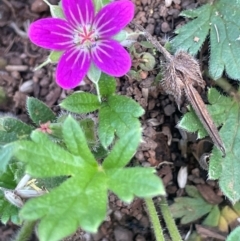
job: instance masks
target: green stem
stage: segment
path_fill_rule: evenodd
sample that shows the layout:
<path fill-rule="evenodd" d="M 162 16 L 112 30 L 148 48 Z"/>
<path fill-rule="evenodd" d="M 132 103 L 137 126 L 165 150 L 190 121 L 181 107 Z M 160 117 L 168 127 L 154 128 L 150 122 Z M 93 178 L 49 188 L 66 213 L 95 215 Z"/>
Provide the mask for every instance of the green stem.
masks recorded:
<path fill-rule="evenodd" d="M 155 234 L 156 241 L 163 241 L 165 240 L 164 237 L 161 225 L 159 220 L 158 215 L 156 210 L 152 199 L 150 198 L 145 198 L 145 202 L 147 207 L 149 216 L 152 224 L 153 225 L 153 229 Z"/>
<path fill-rule="evenodd" d="M 20 230 L 17 234 L 14 240 L 15 241 L 26 241 L 30 239 L 36 223 L 35 221 L 25 221 L 22 226 Z"/>
<path fill-rule="evenodd" d="M 159 204 L 163 218 L 165 222 L 172 241 L 181 241 L 182 239 L 176 225 L 174 220 L 172 216 L 167 202 L 166 197 L 161 197 L 161 200 Z"/>
<path fill-rule="evenodd" d="M 96 88 L 98 99 L 101 104 L 101 96 L 99 87 L 98 82 L 96 83 L 94 83 Z"/>

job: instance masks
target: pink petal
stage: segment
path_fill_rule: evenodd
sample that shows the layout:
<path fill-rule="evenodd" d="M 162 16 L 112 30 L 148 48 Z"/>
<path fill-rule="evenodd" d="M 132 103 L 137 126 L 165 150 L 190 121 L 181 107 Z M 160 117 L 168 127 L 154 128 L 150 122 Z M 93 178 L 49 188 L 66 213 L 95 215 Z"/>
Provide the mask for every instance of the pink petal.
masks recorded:
<path fill-rule="evenodd" d="M 34 22 L 30 25 L 28 32 L 29 37 L 32 42 L 38 46 L 48 49 L 61 51 L 66 49 L 73 45 L 73 31 L 71 26 L 65 20 L 56 18 L 44 18 L 46 19 L 41 19 Z"/>
<path fill-rule="evenodd" d="M 97 43 L 96 47 L 92 49 L 92 59 L 96 66 L 100 69 L 107 74 L 118 77 L 125 75 L 130 69 L 131 65 L 131 59 L 129 54 L 117 41 L 113 40 L 104 40 L 97 42 Z"/>
<path fill-rule="evenodd" d="M 93 21 L 94 17 L 94 6 L 92 0 L 62 0 L 62 4 L 64 13 L 66 18 L 72 25 L 72 26 L 77 27 L 80 25 L 82 26 L 90 24 L 91 25 Z"/>
<path fill-rule="evenodd" d="M 134 15 L 134 5 L 131 1 L 127 0 L 121 0 L 108 4 L 99 11 L 94 20 L 93 26 L 94 26 L 100 37 L 111 37 L 116 34 L 121 30 L 133 19 Z"/>
<path fill-rule="evenodd" d="M 58 85 L 64 89 L 70 89 L 74 88 L 79 85 L 82 80 L 87 73 L 89 69 L 91 61 L 89 52 L 83 51 L 80 50 L 76 48 L 72 48 L 64 53 L 61 57 L 58 64 L 56 72 L 56 81 Z"/>

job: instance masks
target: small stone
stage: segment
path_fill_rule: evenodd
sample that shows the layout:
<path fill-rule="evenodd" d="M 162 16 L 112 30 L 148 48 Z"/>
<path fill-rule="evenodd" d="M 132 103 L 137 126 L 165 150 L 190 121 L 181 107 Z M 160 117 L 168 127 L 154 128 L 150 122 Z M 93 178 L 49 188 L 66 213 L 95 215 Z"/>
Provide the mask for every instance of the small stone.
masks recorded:
<path fill-rule="evenodd" d="M 5 58 L 1 57 L 0 58 L 0 70 L 3 70 L 7 64 L 7 62 Z"/>
<path fill-rule="evenodd" d="M 118 210 L 114 211 L 113 215 L 116 220 L 120 221 L 123 217 L 123 213 Z"/>
<path fill-rule="evenodd" d="M 153 25 L 155 24 L 148 24 L 146 27 L 146 31 L 150 33 L 152 35 L 153 35 L 155 26 Z"/>
<path fill-rule="evenodd" d="M 178 5 L 182 4 L 181 3 L 181 0 L 173 0 L 174 3 Z"/>
<path fill-rule="evenodd" d="M 171 116 L 175 111 L 176 109 L 174 105 L 170 104 L 169 104 L 165 106 L 163 110 L 164 110 L 164 114 L 167 116 Z"/>
<path fill-rule="evenodd" d="M 163 33 L 165 33 L 171 31 L 171 29 L 168 23 L 169 22 L 163 22 L 161 25 L 161 29 Z"/>
<path fill-rule="evenodd" d="M 114 233 L 114 240 L 117 241 L 132 241 L 133 239 L 133 233 L 129 230 L 121 226 L 117 226 L 116 228 L 115 226 Z"/>
<path fill-rule="evenodd" d="M 39 82 L 41 83 L 39 83 L 41 87 L 47 87 L 49 85 L 50 81 L 48 78 L 44 78 Z"/>
<path fill-rule="evenodd" d="M 29 81 L 25 81 L 19 88 L 19 91 L 23 93 L 31 93 L 33 90 L 33 80 L 27 80 Z"/>
<path fill-rule="evenodd" d="M 32 3 L 31 7 L 31 11 L 35 13 L 40 13 L 44 12 L 48 10 L 48 5 L 44 2 L 42 1 L 44 0 L 36 0 Z"/>
<path fill-rule="evenodd" d="M 170 9 L 168 12 L 169 15 L 173 16 L 173 18 L 177 18 L 179 16 L 180 12 L 178 9 Z"/>
<path fill-rule="evenodd" d="M 146 241 L 145 237 L 139 234 L 138 234 L 136 238 L 135 237 L 135 241 Z"/>
<path fill-rule="evenodd" d="M 147 5 L 148 1 L 149 0 L 143 0 L 141 1 L 143 6 Z"/>
<path fill-rule="evenodd" d="M 14 79 L 20 79 L 21 77 L 20 73 L 17 71 L 13 71 L 12 70 L 11 75 Z"/>
<path fill-rule="evenodd" d="M 158 12 L 154 12 L 153 17 L 155 19 L 159 19 L 160 16 Z"/>
<path fill-rule="evenodd" d="M 172 0 L 165 0 L 165 5 L 166 7 L 170 7 L 172 3 Z"/>

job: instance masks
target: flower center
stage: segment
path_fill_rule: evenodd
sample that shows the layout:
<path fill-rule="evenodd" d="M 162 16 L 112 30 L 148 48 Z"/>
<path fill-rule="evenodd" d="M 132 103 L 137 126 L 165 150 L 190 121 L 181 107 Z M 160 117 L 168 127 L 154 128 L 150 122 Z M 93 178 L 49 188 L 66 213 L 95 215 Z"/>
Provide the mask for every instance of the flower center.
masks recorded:
<path fill-rule="evenodd" d="M 77 30 L 75 34 L 74 35 L 74 43 L 79 46 L 85 48 L 90 49 L 96 45 L 95 43 L 98 38 L 96 34 L 96 31 L 89 26 L 84 26 L 81 30 Z"/>

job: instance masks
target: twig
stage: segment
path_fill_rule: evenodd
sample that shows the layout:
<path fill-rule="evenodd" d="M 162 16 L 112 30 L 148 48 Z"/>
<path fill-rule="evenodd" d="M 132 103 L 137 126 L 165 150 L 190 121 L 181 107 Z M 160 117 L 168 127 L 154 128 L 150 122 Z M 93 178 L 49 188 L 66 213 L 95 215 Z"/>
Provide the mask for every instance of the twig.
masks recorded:
<path fill-rule="evenodd" d="M 143 32 L 147 39 L 156 47 L 158 51 L 162 53 L 167 61 L 171 61 L 173 57 L 158 41 L 157 39 L 153 38 L 153 36 L 149 33 L 140 25 L 133 21 L 134 26 L 136 27 Z"/>

